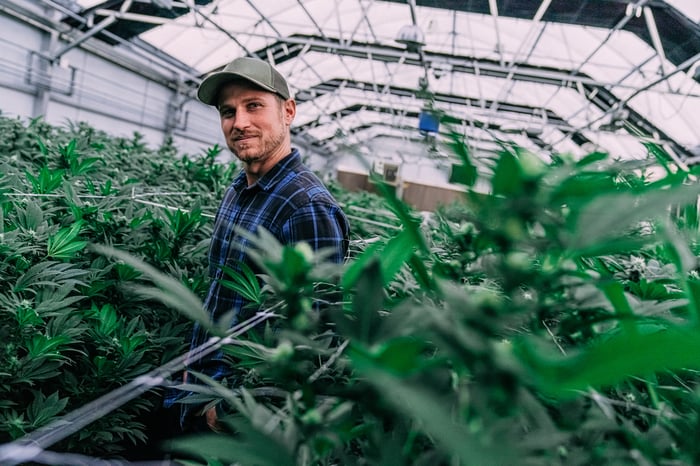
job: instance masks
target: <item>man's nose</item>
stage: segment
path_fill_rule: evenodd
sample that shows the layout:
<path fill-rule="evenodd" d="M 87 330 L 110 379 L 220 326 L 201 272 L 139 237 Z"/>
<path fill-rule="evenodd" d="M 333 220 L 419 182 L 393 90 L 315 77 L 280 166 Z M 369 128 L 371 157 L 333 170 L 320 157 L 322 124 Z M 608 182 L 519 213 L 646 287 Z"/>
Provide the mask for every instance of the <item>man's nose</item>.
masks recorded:
<path fill-rule="evenodd" d="M 234 128 L 238 129 L 242 129 L 246 128 L 249 124 L 250 120 L 249 117 L 246 112 L 242 111 L 238 111 L 240 112 L 236 112 L 236 114 L 234 122 Z"/>

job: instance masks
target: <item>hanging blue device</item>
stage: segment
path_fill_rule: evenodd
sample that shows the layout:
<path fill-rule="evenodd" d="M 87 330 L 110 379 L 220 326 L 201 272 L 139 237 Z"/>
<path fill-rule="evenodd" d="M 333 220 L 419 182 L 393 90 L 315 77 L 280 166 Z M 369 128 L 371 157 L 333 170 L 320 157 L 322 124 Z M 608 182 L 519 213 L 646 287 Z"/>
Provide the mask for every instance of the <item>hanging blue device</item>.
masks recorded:
<path fill-rule="evenodd" d="M 423 109 L 419 114 L 419 122 L 418 127 L 419 131 L 423 134 L 428 133 L 437 133 L 439 129 L 439 116 L 434 112 L 428 109 Z"/>

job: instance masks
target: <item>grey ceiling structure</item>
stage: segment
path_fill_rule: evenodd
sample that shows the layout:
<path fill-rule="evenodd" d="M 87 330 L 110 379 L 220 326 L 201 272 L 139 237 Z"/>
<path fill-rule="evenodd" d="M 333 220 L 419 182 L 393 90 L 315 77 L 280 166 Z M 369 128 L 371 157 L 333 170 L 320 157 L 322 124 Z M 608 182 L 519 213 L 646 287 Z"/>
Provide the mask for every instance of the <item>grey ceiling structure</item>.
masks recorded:
<path fill-rule="evenodd" d="M 476 144 L 493 138 L 508 140 L 544 153 L 549 151 L 583 153 L 598 148 L 624 158 L 645 157 L 644 142 L 660 143 L 678 162 L 693 163 L 700 160 L 700 3 L 696 0 L 325 0 L 279 0 L 275 2 L 246 0 L 40 0 L 56 11 L 61 22 L 75 33 L 66 50 L 92 38 L 116 48 L 129 47 L 169 65 L 191 94 L 202 77 L 240 55 L 256 56 L 275 63 L 289 79 L 300 108 L 293 133 L 324 152 L 334 150 L 338 144 L 359 145 L 381 133 L 400 138 L 416 138 L 419 113 L 428 107 L 438 110 L 450 124 L 441 126 L 442 131 L 459 131 Z"/>

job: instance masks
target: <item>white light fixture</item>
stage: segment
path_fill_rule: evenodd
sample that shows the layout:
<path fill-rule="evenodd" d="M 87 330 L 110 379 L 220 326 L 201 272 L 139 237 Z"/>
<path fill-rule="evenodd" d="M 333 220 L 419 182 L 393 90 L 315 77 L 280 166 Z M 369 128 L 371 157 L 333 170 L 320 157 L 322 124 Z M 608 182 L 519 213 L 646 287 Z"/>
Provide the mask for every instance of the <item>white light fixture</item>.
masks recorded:
<path fill-rule="evenodd" d="M 403 26 L 399 31 L 395 42 L 403 44 L 409 52 L 413 52 L 416 53 L 420 51 L 423 45 L 425 45 L 424 33 L 417 25 L 412 24 Z"/>
<path fill-rule="evenodd" d="M 627 17 L 631 17 L 633 15 L 637 18 L 641 17 L 643 11 L 643 7 L 639 5 L 635 4 L 628 3 L 626 6 L 625 16 Z"/>

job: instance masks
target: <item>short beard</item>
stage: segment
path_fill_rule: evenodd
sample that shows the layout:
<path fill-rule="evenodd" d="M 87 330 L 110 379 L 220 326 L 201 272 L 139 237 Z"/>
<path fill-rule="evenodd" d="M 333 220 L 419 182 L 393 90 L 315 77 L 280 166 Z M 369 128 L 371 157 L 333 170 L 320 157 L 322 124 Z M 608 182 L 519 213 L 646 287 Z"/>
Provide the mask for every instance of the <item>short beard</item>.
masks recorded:
<path fill-rule="evenodd" d="M 283 144 L 286 136 L 285 129 L 286 128 L 283 121 L 284 116 L 283 113 L 283 99 L 279 99 L 279 107 L 280 131 L 277 133 L 272 135 L 270 139 L 263 141 L 263 145 L 259 153 L 250 155 L 243 157 L 236 152 L 232 150 L 235 156 L 242 162 L 247 164 L 251 164 L 263 159 L 274 151 Z"/>
<path fill-rule="evenodd" d="M 242 156 L 235 152 L 234 153 L 239 160 L 247 164 L 253 163 L 263 159 L 283 144 L 285 137 L 284 130 L 276 134 L 271 136 L 272 137 L 264 142 L 260 152 L 256 154 L 249 154 L 245 156 Z"/>

